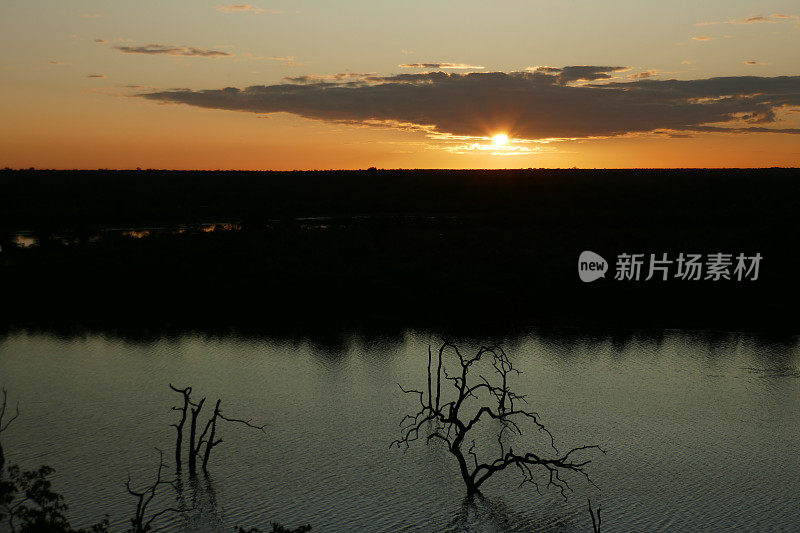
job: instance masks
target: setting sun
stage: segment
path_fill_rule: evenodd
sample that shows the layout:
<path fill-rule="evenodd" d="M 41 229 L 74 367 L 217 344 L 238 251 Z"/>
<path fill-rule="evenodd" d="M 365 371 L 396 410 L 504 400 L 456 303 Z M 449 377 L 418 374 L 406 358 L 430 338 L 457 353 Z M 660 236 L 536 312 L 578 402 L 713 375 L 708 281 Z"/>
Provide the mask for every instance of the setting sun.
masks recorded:
<path fill-rule="evenodd" d="M 507 144 L 509 140 L 508 136 L 504 134 L 497 134 L 492 137 L 492 141 L 494 145 L 499 146 L 501 146 Z"/>

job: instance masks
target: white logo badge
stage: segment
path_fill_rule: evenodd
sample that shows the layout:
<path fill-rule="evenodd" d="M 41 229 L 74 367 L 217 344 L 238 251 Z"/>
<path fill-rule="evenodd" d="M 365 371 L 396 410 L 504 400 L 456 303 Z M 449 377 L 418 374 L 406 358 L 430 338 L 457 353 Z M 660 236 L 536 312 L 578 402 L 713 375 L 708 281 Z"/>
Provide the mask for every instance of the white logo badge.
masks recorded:
<path fill-rule="evenodd" d="M 578 271 L 580 279 L 584 282 L 592 282 L 604 276 L 608 269 L 608 264 L 602 256 L 591 251 L 584 251 L 579 255 L 578 266 Z"/>

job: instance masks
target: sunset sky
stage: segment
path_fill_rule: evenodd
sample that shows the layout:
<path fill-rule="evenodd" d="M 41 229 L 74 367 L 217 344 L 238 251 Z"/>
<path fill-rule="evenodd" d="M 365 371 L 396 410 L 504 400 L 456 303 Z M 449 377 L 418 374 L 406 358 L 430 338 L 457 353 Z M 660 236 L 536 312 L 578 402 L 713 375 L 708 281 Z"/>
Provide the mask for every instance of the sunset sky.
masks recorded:
<path fill-rule="evenodd" d="M 677 167 L 800 166 L 800 4 L 795 0 L 624 1 L 620 0 L 508 1 L 254 0 L 246 5 L 200 0 L 120 1 L 6 0 L 0 3 L 0 41 L 5 52 L 0 59 L 0 166 L 50 168 L 299 169 L 367 168 Z"/>

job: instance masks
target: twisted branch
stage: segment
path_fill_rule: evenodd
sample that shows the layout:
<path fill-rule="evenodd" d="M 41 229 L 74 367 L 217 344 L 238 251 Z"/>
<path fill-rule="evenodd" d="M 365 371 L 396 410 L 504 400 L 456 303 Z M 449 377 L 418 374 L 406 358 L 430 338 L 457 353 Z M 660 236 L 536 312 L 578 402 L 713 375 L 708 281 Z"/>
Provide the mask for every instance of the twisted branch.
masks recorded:
<path fill-rule="evenodd" d="M 531 482 L 539 491 L 534 472 L 541 472 L 547 475 L 547 486 L 556 489 L 565 499 L 572 490 L 562 474 L 569 472 L 580 474 L 596 488 L 585 469 L 591 459 L 572 459 L 573 454 L 589 450 L 605 451 L 598 445 L 584 445 L 573 448 L 563 454 L 559 454 L 554 437 L 541 421 L 537 413 L 517 406 L 528 403 L 526 397 L 515 393 L 509 386 L 509 377 L 521 375 L 501 347 L 495 345 L 481 346 L 474 356 L 464 356 L 453 342 L 445 341 L 438 351 L 439 361 L 434 375 L 430 345 L 428 349 L 428 364 L 427 391 L 407 389 L 398 384 L 403 393 L 417 396 L 421 408 L 414 414 L 407 414 L 401 421 L 401 436 L 389 445 L 407 450 L 412 442 L 424 437 L 426 445 L 435 439 L 441 441 L 456 458 L 469 495 L 476 493 L 481 485 L 493 475 L 512 466 L 517 467 L 522 477 L 521 485 Z M 545 457 L 532 452 L 518 454 L 511 448 L 506 449 L 504 439 L 508 433 L 522 435 L 521 421 L 527 421 L 547 436 L 557 457 Z M 499 451 L 497 459 L 481 463 L 475 439 L 466 447 L 467 436 L 484 420 L 497 420 L 501 427 L 497 436 Z M 485 358 L 490 358 L 493 380 L 478 374 L 478 380 L 471 380 L 470 370 Z M 445 352 L 452 352 L 456 357 L 459 371 L 454 375 L 449 375 L 442 361 Z M 451 382 L 454 399 L 441 404 L 441 379 Z M 471 416 L 464 414 L 463 408 L 468 399 L 485 403 Z M 435 400 L 433 396 L 433 379 L 437 381 Z M 472 457 L 470 467 L 466 456 Z"/>
<path fill-rule="evenodd" d="M 149 519 L 145 521 L 145 517 L 147 513 L 147 508 L 155 496 L 158 488 L 162 485 L 169 485 L 175 488 L 175 480 L 162 480 L 162 474 L 163 470 L 166 465 L 163 460 L 163 452 L 160 448 L 155 448 L 159 453 L 159 464 L 156 475 L 155 481 L 140 491 L 132 488 L 130 474 L 125 485 L 128 493 L 137 498 L 137 503 L 135 515 L 131 520 L 133 533 L 143 533 L 151 530 L 151 525 L 154 520 L 167 512 L 183 512 L 183 510 L 170 507 L 154 513 Z"/>
<path fill-rule="evenodd" d="M 19 402 L 17 402 L 16 407 L 16 411 L 14 415 L 3 424 L 3 417 L 5 416 L 7 408 L 7 390 L 4 388 L 1 389 L 3 399 L 2 402 L 2 406 L 0 406 L 0 432 L 5 431 L 13 421 L 19 417 Z"/>

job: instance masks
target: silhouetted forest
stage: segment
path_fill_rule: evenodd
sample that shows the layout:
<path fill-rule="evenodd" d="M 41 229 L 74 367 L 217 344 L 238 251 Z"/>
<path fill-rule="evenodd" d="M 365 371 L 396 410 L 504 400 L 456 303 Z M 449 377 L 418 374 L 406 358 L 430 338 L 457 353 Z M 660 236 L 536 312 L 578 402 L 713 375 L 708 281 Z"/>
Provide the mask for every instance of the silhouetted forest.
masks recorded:
<path fill-rule="evenodd" d="M 3 282 L 2 321 L 9 327 L 86 327 L 103 329 L 304 330 L 352 325 L 458 329 L 480 332 L 550 325 L 608 328 L 689 328 L 800 332 L 794 309 L 799 294 L 800 255 L 795 235 L 800 226 L 800 169 L 727 170 L 530 170 L 499 171 L 197 172 L 139 171 L 0 171 L 0 275 Z M 640 281 L 614 281 L 615 259 L 619 253 L 669 254 L 673 259 L 680 253 L 763 255 L 758 281 L 646 280 L 647 261 Z M 610 263 L 606 279 L 582 284 L 577 275 L 577 257 L 583 249 L 597 252 Z"/>

